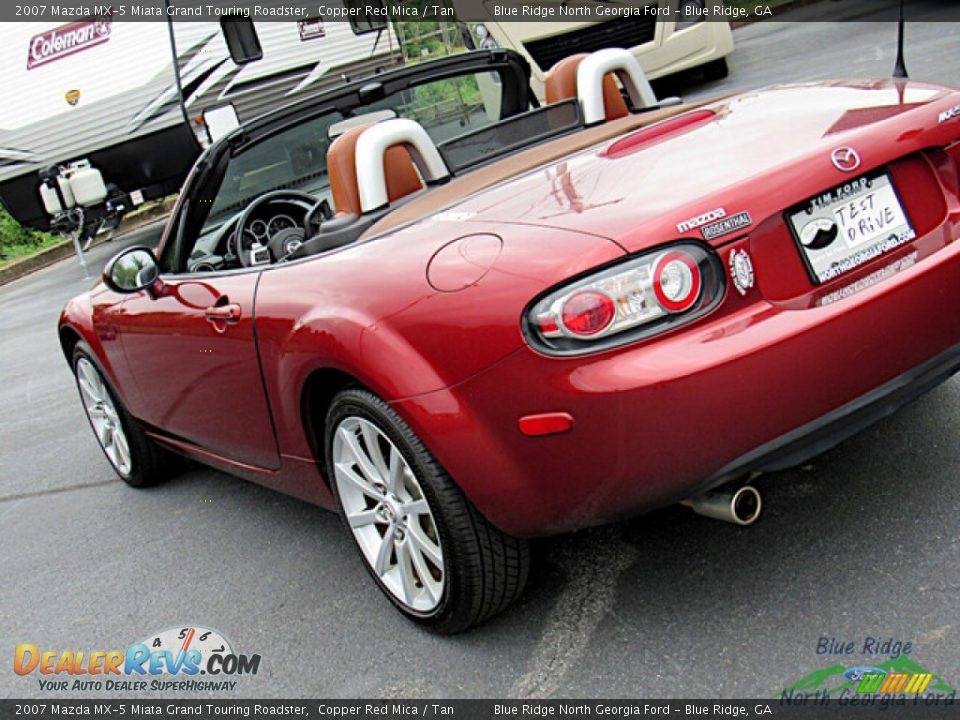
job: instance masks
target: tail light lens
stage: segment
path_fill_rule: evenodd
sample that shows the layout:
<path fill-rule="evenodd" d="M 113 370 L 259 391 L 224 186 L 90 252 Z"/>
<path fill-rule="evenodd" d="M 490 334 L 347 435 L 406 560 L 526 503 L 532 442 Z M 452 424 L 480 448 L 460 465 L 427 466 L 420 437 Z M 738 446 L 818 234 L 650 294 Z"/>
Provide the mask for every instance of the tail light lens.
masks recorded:
<path fill-rule="evenodd" d="M 613 299 L 605 293 L 597 290 L 588 289 L 576 291 L 567 298 L 560 309 L 560 314 L 563 327 L 571 334 L 578 337 L 591 337 L 604 331 L 610 324 L 616 314 L 616 309 Z"/>
<path fill-rule="evenodd" d="M 528 307 L 523 327 L 532 345 L 550 354 L 576 354 L 605 349 L 661 333 L 702 316 L 718 304 L 724 295 L 725 281 L 722 265 L 714 251 L 697 243 L 683 242 L 660 248 L 656 251 L 632 257 L 549 292 Z"/>

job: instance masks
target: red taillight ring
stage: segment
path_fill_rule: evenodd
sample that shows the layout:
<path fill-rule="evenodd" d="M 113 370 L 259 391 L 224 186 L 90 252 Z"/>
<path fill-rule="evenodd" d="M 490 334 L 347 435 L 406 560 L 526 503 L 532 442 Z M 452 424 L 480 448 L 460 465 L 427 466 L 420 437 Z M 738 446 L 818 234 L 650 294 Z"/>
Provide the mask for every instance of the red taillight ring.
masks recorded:
<path fill-rule="evenodd" d="M 653 288 L 656 298 L 663 308 L 670 312 L 678 313 L 690 309 L 699 299 L 702 282 L 700 270 L 696 261 L 686 253 L 678 251 L 673 251 L 666 254 L 657 261 L 653 274 Z M 663 274 L 670 265 L 676 262 L 681 262 L 690 272 L 689 278 L 690 286 L 682 297 L 673 299 L 667 296 L 664 291 L 662 285 Z"/>

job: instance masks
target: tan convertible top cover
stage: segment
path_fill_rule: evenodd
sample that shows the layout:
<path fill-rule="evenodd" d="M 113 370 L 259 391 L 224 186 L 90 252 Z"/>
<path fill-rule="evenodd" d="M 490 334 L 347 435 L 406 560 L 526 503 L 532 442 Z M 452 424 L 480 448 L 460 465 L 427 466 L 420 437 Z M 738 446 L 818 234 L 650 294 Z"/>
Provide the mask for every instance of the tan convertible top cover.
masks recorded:
<path fill-rule="evenodd" d="M 360 240 L 374 236 L 439 211 L 486 188 L 618 136 L 723 99 L 728 95 L 698 102 L 671 107 L 660 110 L 630 115 L 567 135 L 520 152 L 452 179 L 448 183 L 431 189 L 399 207 L 369 228 Z"/>

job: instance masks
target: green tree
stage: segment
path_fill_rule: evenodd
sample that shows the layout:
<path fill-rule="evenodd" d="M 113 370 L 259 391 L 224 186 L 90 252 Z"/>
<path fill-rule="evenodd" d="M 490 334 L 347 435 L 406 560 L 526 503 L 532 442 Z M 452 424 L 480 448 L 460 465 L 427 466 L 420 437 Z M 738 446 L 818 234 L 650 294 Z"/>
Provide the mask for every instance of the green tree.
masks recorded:
<path fill-rule="evenodd" d="M 16 258 L 33 254 L 58 242 L 58 238 L 48 233 L 35 231 L 22 226 L 8 213 L 6 209 L 0 206 L 0 263 Z"/>

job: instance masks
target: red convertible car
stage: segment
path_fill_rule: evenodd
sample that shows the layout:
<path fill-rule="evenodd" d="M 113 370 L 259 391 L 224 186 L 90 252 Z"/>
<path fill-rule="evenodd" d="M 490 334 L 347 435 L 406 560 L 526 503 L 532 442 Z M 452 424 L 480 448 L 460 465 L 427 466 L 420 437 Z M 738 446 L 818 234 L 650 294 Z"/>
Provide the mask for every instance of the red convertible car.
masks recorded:
<path fill-rule="evenodd" d="M 746 524 L 760 513 L 760 496 L 746 483 L 754 474 L 793 466 L 841 441 L 943 381 L 960 365 L 960 273 L 960 90 L 905 80 L 839 81 L 776 87 L 692 105 L 659 104 L 629 53 L 612 49 L 562 60 L 547 77 L 547 105 L 535 106 L 523 59 L 499 48 L 392 71 L 345 85 L 244 125 L 203 153 L 189 177 L 156 253 L 145 247 L 128 248 L 110 262 L 100 286 L 68 302 L 58 330 L 92 427 L 112 467 L 131 486 L 147 486 L 169 475 L 176 453 L 340 512 L 374 581 L 403 613 L 440 632 L 460 631 L 502 610 L 522 591 L 528 570 L 528 538 L 599 524 L 686 500 L 702 513 Z"/>

